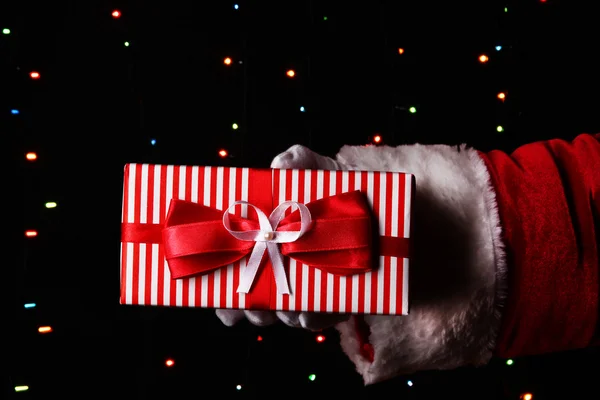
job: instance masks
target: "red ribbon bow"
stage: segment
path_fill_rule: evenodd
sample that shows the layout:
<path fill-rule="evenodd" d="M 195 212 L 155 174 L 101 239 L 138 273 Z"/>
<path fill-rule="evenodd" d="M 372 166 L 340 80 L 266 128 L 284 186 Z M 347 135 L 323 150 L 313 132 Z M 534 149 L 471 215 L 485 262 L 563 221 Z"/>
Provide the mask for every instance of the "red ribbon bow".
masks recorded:
<path fill-rule="evenodd" d="M 349 275 L 371 271 L 372 259 L 372 235 L 370 209 L 366 199 L 359 190 L 325 198 L 306 204 L 312 216 L 311 229 L 294 242 L 280 244 L 281 253 L 297 261 L 336 275 Z M 163 231 L 163 239 L 165 255 L 173 278 L 182 278 L 212 271 L 246 257 L 253 249 L 255 242 L 238 240 L 229 233 L 223 225 L 223 212 L 200 204 L 179 200 L 172 200 Z M 230 223 L 233 230 L 244 231 L 260 229 L 257 221 L 230 214 Z M 298 231 L 300 227 L 300 213 L 296 210 L 283 219 L 279 224 L 276 231 Z"/>

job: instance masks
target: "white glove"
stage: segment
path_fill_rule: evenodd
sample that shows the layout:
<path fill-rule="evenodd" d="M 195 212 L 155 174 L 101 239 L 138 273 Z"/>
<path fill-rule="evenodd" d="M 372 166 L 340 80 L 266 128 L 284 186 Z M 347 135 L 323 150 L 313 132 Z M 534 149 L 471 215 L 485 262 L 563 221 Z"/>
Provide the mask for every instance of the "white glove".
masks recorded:
<path fill-rule="evenodd" d="M 216 314 L 221 321 L 227 326 L 233 326 L 245 317 L 253 324 L 259 326 L 266 326 L 281 321 L 285 324 L 292 327 L 299 327 L 316 331 L 334 326 L 335 324 L 349 319 L 349 315 L 317 313 L 299 312 L 234 310 L 224 309 L 217 309 Z M 318 154 L 301 145 L 296 145 L 275 157 L 271 164 L 271 168 L 284 169 L 313 169 L 334 170 L 341 169 L 339 164 L 332 159 Z"/>
<path fill-rule="evenodd" d="M 395 146 L 343 146 L 335 160 L 321 156 L 302 146 L 294 146 L 274 159 L 272 168 L 305 168 L 407 172 L 415 175 L 416 185 L 411 222 L 413 228 L 409 291 L 409 315 L 401 316 L 364 315 L 353 317 L 314 313 L 264 312 L 217 310 L 217 315 L 224 324 L 231 326 L 244 317 L 255 325 L 268 325 L 280 320 L 288 325 L 316 330 L 336 324 L 342 347 L 367 385 L 421 370 L 449 369 L 467 365 L 483 365 L 489 361 L 499 325 L 503 290 L 506 284 L 505 259 L 495 197 L 486 166 L 476 151 L 463 145 L 458 148 L 445 145 L 413 145 Z M 372 349 L 373 359 L 367 357 L 356 322 L 366 323 L 367 339 Z"/>

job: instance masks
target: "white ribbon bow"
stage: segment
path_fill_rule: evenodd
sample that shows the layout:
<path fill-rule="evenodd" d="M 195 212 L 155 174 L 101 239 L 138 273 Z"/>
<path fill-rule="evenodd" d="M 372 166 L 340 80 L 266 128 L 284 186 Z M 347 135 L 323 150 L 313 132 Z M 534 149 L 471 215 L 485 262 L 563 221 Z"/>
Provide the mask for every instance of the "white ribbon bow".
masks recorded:
<path fill-rule="evenodd" d="M 237 291 L 239 293 L 248 293 L 252 285 L 266 249 L 271 260 L 278 294 L 290 294 L 281 252 L 277 243 L 286 243 L 295 241 L 309 230 L 311 222 L 311 213 L 305 205 L 294 201 L 287 201 L 282 203 L 274 209 L 269 218 L 257 207 L 245 201 L 235 201 L 223 214 L 223 224 L 230 234 L 239 240 L 256 242 L 247 265 L 243 270 L 240 277 L 240 282 Z M 237 204 L 249 205 L 254 208 L 258 216 L 260 230 L 234 231 L 230 229 L 229 210 Z M 277 226 L 283 218 L 287 209 L 295 206 L 300 211 L 301 227 L 299 231 L 290 231 L 276 232 Z"/>

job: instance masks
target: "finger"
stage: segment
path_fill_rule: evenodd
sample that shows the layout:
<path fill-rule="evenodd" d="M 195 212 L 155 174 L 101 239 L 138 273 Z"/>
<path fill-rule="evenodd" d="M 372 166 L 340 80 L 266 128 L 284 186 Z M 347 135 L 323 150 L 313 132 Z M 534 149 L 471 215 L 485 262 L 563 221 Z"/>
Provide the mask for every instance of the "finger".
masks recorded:
<path fill-rule="evenodd" d="M 233 326 L 245 317 L 243 310 L 220 309 L 216 309 L 216 314 L 223 324 L 229 327 Z"/>
<path fill-rule="evenodd" d="M 275 314 L 275 312 L 269 311 L 256 311 L 244 310 L 244 313 L 247 319 L 253 324 L 257 326 L 267 326 L 273 324 L 279 320 Z"/>
<path fill-rule="evenodd" d="M 336 314 L 316 313 L 312 313 L 302 312 L 299 317 L 299 322 L 303 328 L 315 331 L 331 327 L 350 318 L 350 315 L 346 314 Z"/>
<path fill-rule="evenodd" d="M 296 328 L 300 328 L 301 326 L 299 319 L 300 312 L 290 312 L 278 311 L 277 310 L 276 315 L 282 322 L 288 326 Z"/>

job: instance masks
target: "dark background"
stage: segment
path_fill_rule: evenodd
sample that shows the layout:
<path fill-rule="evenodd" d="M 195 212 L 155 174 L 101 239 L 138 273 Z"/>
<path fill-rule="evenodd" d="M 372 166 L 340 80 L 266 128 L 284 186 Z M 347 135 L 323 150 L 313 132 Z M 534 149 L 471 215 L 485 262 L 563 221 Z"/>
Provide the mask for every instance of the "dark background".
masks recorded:
<path fill-rule="evenodd" d="M 504 360 L 493 360 L 487 367 L 417 373 L 365 388 L 353 366 L 341 352 L 335 331 L 322 332 L 327 340 L 318 344 L 315 334 L 278 325 L 260 329 L 245 322 L 234 328 L 224 328 L 211 310 L 119 306 L 119 244 L 123 165 L 132 162 L 268 167 L 273 157 L 297 142 L 332 157 L 343 144 L 366 144 L 378 133 L 388 145 L 419 143 L 469 144 L 484 151 L 499 149 L 509 152 L 525 142 L 559 137 L 569 140 L 581 133 L 599 133 L 600 77 L 598 23 L 591 2 L 541 1 L 498 2 L 349 1 L 239 1 L 195 1 L 146 2 L 138 1 L 0 2 L 0 29 L 9 28 L 12 33 L 0 35 L 0 129 L 3 154 L 6 242 L 2 284 L 8 318 L 3 320 L 3 393 L 6 398 L 213 398 L 217 396 L 247 398 L 352 396 L 356 398 L 457 398 L 516 399 L 530 391 L 535 399 L 599 397 L 599 350 L 584 350 L 515 360 L 509 367 Z M 38 238 L 24 239 L 24 229 L 37 229 Z M 24 153 L 37 151 L 38 161 L 26 162 Z M 51 324 L 53 333 L 40 335 L 36 328 Z M 14 393 L 16 385 L 29 385 L 28 392 Z M 46 201 L 58 202 L 57 209 L 45 209 Z M 285 75 L 288 68 L 297 71 L 293 80 Z M 169 356 L 176 361 L 171 369 L 164 365 Z M 217 156 L 222 147 L 230 152 L 227 158 Z M 39 71 L 40 79 L 30 79 L 30 71 Z M 481 53 L 489 56 L 487 64 L 478 61 Z M 122 12 L 120 19 L 110 16 L 114 9 Z M 507 94 L 505 101 L 497 99 L 499 91 Z M 223 64 L 224 57 L 232 57 L 232 65 Z M 36 308 L 23 308 L 32 301 Z"/>

